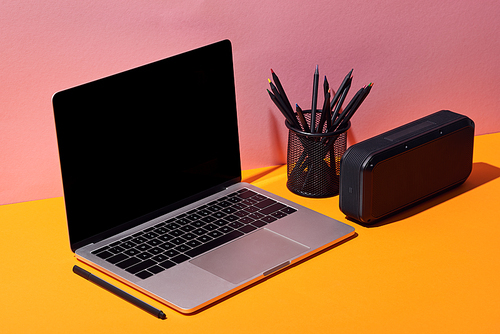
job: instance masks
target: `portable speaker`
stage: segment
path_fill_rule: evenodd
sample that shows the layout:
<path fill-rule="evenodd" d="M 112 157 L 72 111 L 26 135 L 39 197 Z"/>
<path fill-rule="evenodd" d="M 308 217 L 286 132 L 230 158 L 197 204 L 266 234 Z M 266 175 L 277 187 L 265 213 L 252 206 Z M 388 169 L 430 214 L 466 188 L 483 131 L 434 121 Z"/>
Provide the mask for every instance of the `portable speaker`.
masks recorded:
<path fill-rule="evenodd" d="M 365 224 L 370 224 L 407 207 L 464 182 L 470 174 L 472 169 L 474 130 L 474 122 L 468 117 L 446 110 L 442 110 L 351 146 L 342 157 L 340 169 L 339 203 L 341 211 L 349 218 Z"/>

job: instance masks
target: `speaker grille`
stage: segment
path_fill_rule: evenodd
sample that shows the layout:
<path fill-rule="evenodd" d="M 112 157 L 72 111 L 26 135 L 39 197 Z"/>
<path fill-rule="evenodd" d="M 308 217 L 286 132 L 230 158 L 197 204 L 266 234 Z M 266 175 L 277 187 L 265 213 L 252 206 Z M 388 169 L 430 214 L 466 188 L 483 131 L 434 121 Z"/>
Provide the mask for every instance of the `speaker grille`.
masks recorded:
<path fill-rule="evenodd" d="M 454 185 L 463 182 L 471 172 L 473 144 L 473 130 L 470 126 L 462 129 L 440 138 L 378 163 L 373 170 L 372 197 L 372 213 L 374 217 L 378 218 Z"/>

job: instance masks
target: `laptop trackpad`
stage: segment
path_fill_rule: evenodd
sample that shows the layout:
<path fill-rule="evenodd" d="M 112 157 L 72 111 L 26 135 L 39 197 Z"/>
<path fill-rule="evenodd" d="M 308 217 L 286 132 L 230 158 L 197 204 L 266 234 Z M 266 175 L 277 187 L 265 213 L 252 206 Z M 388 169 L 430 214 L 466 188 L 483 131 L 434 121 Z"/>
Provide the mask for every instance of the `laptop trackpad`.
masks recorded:
<path fill-rule="evenodd" d="M 287 262 L 301 254 L 306 252 L 310 248 L 266 229 L 261 229 L 242 238 L 234 241 L 199 257 L 190 261 L 193 264 L 232 283 L 237 284 L 256 276 L 259 276 L 267 271 Z"/>

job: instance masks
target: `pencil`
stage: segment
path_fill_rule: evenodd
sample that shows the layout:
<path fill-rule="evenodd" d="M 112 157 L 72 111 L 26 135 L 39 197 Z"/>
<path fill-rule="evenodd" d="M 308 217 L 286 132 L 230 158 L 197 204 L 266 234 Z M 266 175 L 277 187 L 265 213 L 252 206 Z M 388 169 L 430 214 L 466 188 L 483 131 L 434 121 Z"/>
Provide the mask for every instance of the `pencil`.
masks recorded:
<path fill-rule="evenodd" d="M 324 104 L 323 104 L 321 116 L 320 121 L 317 128 L 316 132 L 318 133 L 322 132 L 323 126 L 327 118 L 329 118 L 328 114 L 330 102 L 330 91 L 328 91 L 325 96 Z"/>
<path fill-rule="evenodd" d="M 278 103 L 282 108 L 285 113 L 289 115 L 288 119 L 291 120 L 290 124 L 294 127 L 300 130 L 300 126 L 291 108 L 291 105 L 288 109 L 287 106 L 283 100 L 282 96 L 279 93 L 276 87 L 271 81 L 272 80 L 268 79 L 269 83 L 270 83 L 271 89 Z"/>
<path fill-rule="evenodd" d="M 310 130 L 306 120 L 303 114 L 303 112 L 301 108 L 300 108 L 298 104 L 296 104 L 296 111 L 300 121 L 302 124 L 303 128 L 305 132 L 310 132 Z"/>
<path fill-rule="evenodd" d="M 347 85 L 347 81 L 350 80 L 352 81 L 352 77 L 351 75 L 353 71 L 353 69 L 351 69 L 351 71 L 346 75 L 341 84 L 337 92 L 331 101 L 330 109 L 331 107 L 332 111 L 334 107 L 343 91 L 345 86 Z"/>
<path fill-rule="evenodd" d="M 363 89 L 363 91 L 357 99 L 356 101 L 351 108 L 351 109 L 348 114 L 347 114 L 339 125 L 338 127 L 342 127 L 342 125 L 347 123 L 352 117 L 357 110 L 363 102 L 369 93 L 373 84 L 374 83 L 370 83 L 368 86 Z"/>
<path fill-rule="evenodd" d="M 267 91 L 269 94 L 273 102 L 274 102 L 278 109 L 283 115 L 290 125 L 294 126 L 295 128 L 295 125 L 291 117 L 290 116 L 283 108 L 276 97 L 268 88 Z"/>
<path fill-rule="evenodd" d="M 333 130 L 337 129 L 340 124 L 348 113 L 349 113 L 353 106 L 357 103 L 358 99 L 362 96 L 362 94 L 364 91 L 365 87 L 364 87 L 359 90 L 358 91 L 348 104 L 342 113 L 343 114 L 340 114 L 336 120 L 332 125 Z"/>
<path fill-rule="evenodd" d="M 319 69 L 317 64 L 316 67 L 313 79 L 313 93 L 312 97 L 311 116 L 311 133 L 315 133 L 316 121 L 316 117 L 317 97 L 319 78 Z"/>
<path fill-rule="evenodd" d="M 271 69 L 272 77 L 277 89 L 281 96 L 287 108 L 289 108 L 293 113 L 293 110 L 288 98 L 278 77 L 275 72 Z"/>
<path fill-rule="evenodd" d="M 331 123 L 332 125 L 335 121 L 337 117 L 342 111 L 342 106 L 344 101 L 351 86 L 352 78 L 349 78 L 343 88 L 343 90 L 333 112 L 332 113 L 331 119 Z M 339 93 L 337 92 L 336 96 Z"/>

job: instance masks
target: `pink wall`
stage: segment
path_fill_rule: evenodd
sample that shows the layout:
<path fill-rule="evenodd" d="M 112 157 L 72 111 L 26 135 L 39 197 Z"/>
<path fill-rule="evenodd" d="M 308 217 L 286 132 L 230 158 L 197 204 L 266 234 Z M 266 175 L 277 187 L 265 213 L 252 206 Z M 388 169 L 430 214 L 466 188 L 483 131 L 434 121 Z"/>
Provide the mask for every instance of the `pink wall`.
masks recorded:
<path fill-rule="evenodd" d="M 371 81 L 375 83 L 370 95 L 352 120 L 353 125 L 349 138 L 351 144 L 438 110 L 447 109 L 468 115 L 475 121 L 477 135 L 500 131 L 500 102 L 497 85 L 500 76 L 499 1 L 440 0 L 373 0 L 257 1 L 203 0 L 125 1 L 88 0 L 72 1 L 53 0 L 49 1 L 0 1 L 0 204 L 62 196 L 50 97 L 56 91 L 226 38 L 233 41 L 243 165 L 245 169 L 285 163 L 287 134 L 281 117 L 265 92 L 271 67 L 278 73 L 291 101 L 307 107 L 311 100 L 312 75 L 316 64 L 335 88 L 350 69 L 354 68 L 353 92 Z"/>

